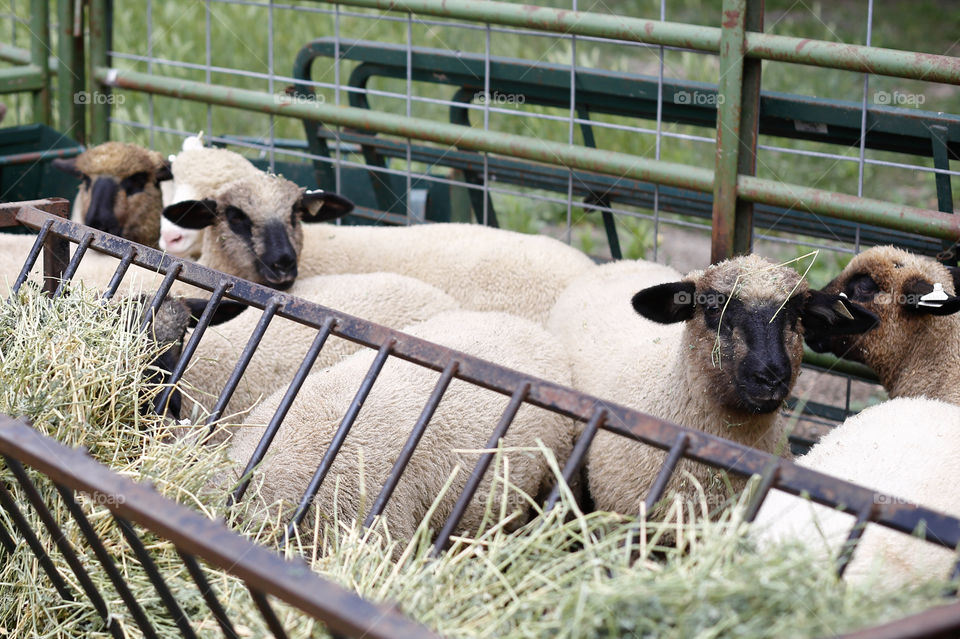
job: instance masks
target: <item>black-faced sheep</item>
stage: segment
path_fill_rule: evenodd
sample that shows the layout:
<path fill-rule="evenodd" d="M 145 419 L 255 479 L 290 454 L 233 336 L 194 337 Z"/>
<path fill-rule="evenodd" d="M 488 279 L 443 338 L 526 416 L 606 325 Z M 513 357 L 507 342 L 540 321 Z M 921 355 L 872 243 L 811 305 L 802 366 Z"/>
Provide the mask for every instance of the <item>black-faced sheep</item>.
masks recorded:
<path fill-rule="evenodd" d="M 72 210 L 72 220 L 156 249 L 160 233 L 160 215 L 163 208 L 160 183 L 172 178 L 169 165 L 160 153 L 132 144 L 116 142 L 107 142 L 91 148 L 74 158 L 53 160 L 53 166 L 82 178 Z"/>
<path fill-rule="evenodd" d="M 960 379 L 957 375 L 960 357 L 960 298 L 955 296 L 960 275 L 960 269 L 944 266 L 931 258 L 920 256 L 889 246 L 871 248 L 854 257 L 845 269 L 822 290 L 832 294 L 844 294 L 851 301 L 874 313 L 879 319 L 877 327 L 866 334 L 845 336 L 811 331 L 806 337 L 808 343 L 815 351 L 829 351 L 841 357 L 866 364 L 875 371 L 890 397 L 919 396 L 960 404 Z"/>
<path fill-rule="evenodd" d="M 331 516 L 336 502 L 341 522 L 365 517 L 438 380 L 436 372 L 393 357 L 386 362 L 314 501 L 325 518 Z M 384 513 L 392 537 L 409 540 L 455 468 L 460 468 L 431 519 L 435 530 L 445 520 L 500 418 L 510 399 L 506 396 L 454 379 L 444 394 Z M 351 355 L 338 364 L 308 377 L 268 453 L 256 472 L 263 482 L 256 498 L 265 506 L 281 500 L 289 505 L 298 503 L 375 356 L 367 350 Z M 403 330 L 408 333 L 561 384 L 569 384 L 569 368 L 564 351 L 539 325 L 507 314 L 451 310 Z M 536 496 L 551 488 L 553 476 L 543 454 L 535 448 L 539 440 L 563 463 L 572 446 L 572 419 L 524 404 L 501 442 L 504 448 L 526 447 L 506 452 L 510 482 L 529 495 Z M 237 462 L 239 475 L 263 433 L 263 427 L 252 426 L 235 432 L 230 454 Z M 466 512 L 459 529 L 474 534 L 480 524 L 493 473 L 489 472 Z M 259 405 L 247 420 L 251 424 L 268 424 L 282 394 L 278 392 Z M 508 513 L 527 511 L 526 504 L 510 501 Z"/>
<path fill-rule="evenodd" d="M 573 383 L 576 388 L 674 422 L 773 453 L 786 450 L 785 432 L 777 414 L 798 376 L 801 356 L 804 321 L 832 322 L 835 330 L 863 330 L 864 320 L 836 307 L 840 297 L 811 292 L 796 271 L 752 255 L 732 259 L 692 273 L 677 282 L 672 269 L 643 262 L 621 262 L 604 265 L 575 281 L 558 299 L 547 325 L 568 350 L 573 366 Z M 589 491 L 598 509 L 636 515 L 665 458 L 665 452 L 601 430 L 594 441 L 585 464 Z M 719 470 L 685 460 L 678 466 L 668 490 L 694 497 L 694 488 L 681 474 L 686 469 L 697 479 L 712 500 L 726 497 Z"/>
<path fill-rule="evenodd" d="M 960 474 L 960 407 L 940 401 L 917 398 L 899 398 L 870 407 L 850 418 L 826 435 L 805 455 L 797 460 L 798 465 L 841 478 L 891 496 L 905 504 L 921 505 L 960 518 L 960 494 L 956 489 L 956 479 Z M 947 579 L 957 556 L 950 550 L 871 523 L 867 528 L 845 573 L 845 579 L 857 581 L 873 578 L 879 587 L 894 589 L 909 583 L 932 579 Z M 774 489 L 768 494 L 752 527 L 762 544 L 778 541 L 796 540 L 836 557 L 855 522 L 856 517 Z"/>

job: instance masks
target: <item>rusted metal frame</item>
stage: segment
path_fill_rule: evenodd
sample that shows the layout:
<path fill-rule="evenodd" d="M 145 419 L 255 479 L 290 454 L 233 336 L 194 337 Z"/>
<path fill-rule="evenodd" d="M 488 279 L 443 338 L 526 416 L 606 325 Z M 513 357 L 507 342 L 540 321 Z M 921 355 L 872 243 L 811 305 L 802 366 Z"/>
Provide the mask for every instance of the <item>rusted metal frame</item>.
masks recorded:
<path fill-rule="evenodd" d="M 947 130 L 945 126 L 933 125 L 930 129 L 932 144 L 932 152 L 935 168 L 949 170 L 950 154 L 947 142 Z M 950 175 L 937 173 L 935 179 L 939 210 L 949 214 L 954 212 L 952 192 Z M 938 256 L 943 264 L 956 266 L 958 261 L 957 248 L 957 241 L 943 240 L 943 252 Z"/>
<path fill-rule="evenodd" d="M 679 432 L 666 457 L 644 501 L 641 517 L 645 517 L 649 513 L 653 511 L 654 507 L 661 499 L 676 466 L 682 457 L 689 442 L 689 438 L 686 432 Z"/>
<path fill-rule="evenodd" d="M 243 496 L 250 483 L 253 469 L 261 462 L 307 377 L 326 341 L 335 325 L 336 321 L 333 317 L 327 317 L 303 359 L 296 373 L 259 441 L 256 448 L 247 463 L 241 475 L 241 481 L 231 495 L 228 505 L 238 502 Z"/>
<path fill-rule="evenodd" d="M 142 633 L 149 639 L 159 639 L 156 631 L 139 602 L 130 590 L 127 583 L 118 569 L 113 558 L 104 546 L 102 541 L 91 524 L 80 506 L 73 497 L 72 491 L 55 482 L 58 491 L 64 503 L 99 562 Z M 19 461 L 7 459 L 22 486 L 29 482 L 24 469 Z M 37 492 L 36 498 L 42 506 L 42 500 Z M 35 508 L 39 508 L 33 498 Z"/>
<path fill-rule="evenodd" d="M 540 162 L 709 193 L 713 188 L 713 170 L 634 156 L 623 153 L 532 139 L 519 135 L 453 125 L 393 114 L 305 101 L 297 102 L 266 93 L 123 70 L 99 68 L 94 71 L 97 78 L 118 87 L 295 118 L 323 121 L 328 124 L 381 132 L 393 135 L 532 160 Z M 742 175 L 738 177 L 738 196 L 745 200 L 796 209 L 821 215 L 945 239 L 960 239 L 960 220 L 942 213 L 905 205 L 864 198 L 750 176 Z"/>
<path fill-rule="evenodd" d="M 6 525 L 0 520 L 0 552 L 0 556 L 2 556 L 4 551 L 7 554 L 13 554 L 16 550 L 17 545 L 7 530 Z"/>
<path fill-rule="evenodd" d="M 836 566 L 836 570 L 838 578 L 842 578 L 846 569 L 853 558 L 854 553 L 865 531 L 867 523 L 870 519 L 873 508 L 873 504 L 866 504 L 857 513 L 856 520 L 837 558 Z"/>
<path fill-rule="evenodd" d="M 12 289 L 12 294 L 16 295 L 21 287 L 28 277 L 43 249 L 46 239 L 53 224 L 53 220 L 46 220 L 40 228 L 36 239 L 32 247 L 20 272 L 14 282 Z"/>
<path fill-rule="evenodd" d="M 388 475 L 363 524 L 365 528 L 371 526 L 377 517 L 381 515 L 401 478 L 444 394 L 452 381 L 458 366 L 457 359 L 452 359 L 445 367 L 404 445 L 400 451 L 396 460 Z"/>
<path fill-rule="evenodd" d="M 430 555 L 436 557 L 442 552 L 463 516 L 469 504 L 476 492 L 493 458 L 492 453 L 481 455 L 454 506 L 435 540 Z M 496 449 L 500 441 L 505 435 L 529 391 L 529 383 L 522 383 L 514 392 L 496 427 L 486 443 L 485 448 L 489 450 Z"/>
<path fill-rule="evenodd" d="M 605 408 L 601 406 L 594 411 L 581 434 L 578 438 L 564 467 L 561 475 L 564 482 L 569 485 L 576 474 L 581 468 L 584 462 L 590 446 L 598 430 L 602 426 L 608 415 Z M 560 487 L 559 483 L 552 489 L 545 506 L 545 511 L 553 508 L 560 499 Z"/>
<path fill-rule="evenodd" d="M 212 320 L 213 315 L 230 285 L 229 281 L 223 280 L 215 287 L 190 337 L 184 347 L 166 382 L 166 386 L 159 395 L 157 401 L 157 406 L 162 407 L 161 414 L 165 413 L 169 399 L 182 376 L 190 360 L 194 354 L 204 333 Z"/>
<path fill-rule="evenodd" d="M 0 228 L 3 228 L 20 225 L 17 216 L 21 208 L 26 207 L 30 207 L 61 215 L 61 217 L 66 217 L 69 213 L 69 201 L 62 198 L 47 198 L 43 199 L 4 203 L 0 203 Z"/>
<path fill-rule="evenodd" d="M 880 625 L 840 635 L 837 639 L 955 639 L 960 629 L 960 602 L 931 608 L 922 612 Z"/>
<path fill-rule="evenodd" d="M 234 393 L 238 384 L 278 309 L 282 307 L 283 301 L 278 297 L 272 297 L 264 308 L 260 319 L 249 339 L 222 391 L 211 413 L 206 420 L 209 434 L 213 432 L 217 421 L 222 415 Z"/>
<path fill-rule="evenodd" d="M 328 625 L 332 630 L 349 636 L 376 639 L 433 638 L 435 634 L 385 606 L 372 603 L 321 578 L 300 558 L 285 559 L 200 514 L 163 497 L 149 486 L 138 484 L 100 464 L 78 449 L 72 449 L 42 435 L 24 423 L 0 416 L 0 454 L 18 459 L 56 482 L 73 490 L 112 497 L 103 501 L 107 509 L 173 543 L 181 553 L 194 555 L 246 582 L 249 586 L 278 598 Z"/>
<path fill-rule="evenodd" d="M 81 240 L 76 249 L 66 268 L 63 272 L 61 281 L 58 284 L 53 296 L 55 298 L 62 295 L 68 282 L 76 272 L 82 259 L 93 240 L 93 234 L 87 232 Z"/>
<path fill-rule="evenodd" d="M 531 383 L 528 403 L 580 420 L 587 420 L 599 405 L 607 406 L 610 414 L 604 428 L 666 450 L 676 439 L 680 426 L 485 361 L 328 308 L 313 304 L 237 278 L 230 278 L 234 285 L 229 297 L 262 309 L 274 295 L 286 300 L 278 314 L 318 329 L 323 318 L 332 316 L 338 320 L 334 335 L 377 349 L 388 340 L 394 340 L 391 355 L 440 371 L 453 355 L 460 361 L 456 378 L 507 395 L 511 394 L 523 382 Z M 780 471 L 775 487 L 796 495 L 806 490 L 814 501 L 832 507 L 842 504 L 852 514 L 864 503 L 874 503 L 875 492 L 780 460 Z M 764 472 L 772 456 L 698 431 L 689 431 L 690 441 L 686 456 L 696 461 L 720 467 L 743 477 Z M 879 524 L 910 534 L 925 520 L 927 532 L 936 532 L 935 543 L 954 549 L 960 541 L 960 521 L 925 508 L 908 508 L 898 503 L 878 504 L 875 514 Z M 192 263 L 184 263 L 181 280 L 210 290 L 223 275 Z M 130 242 L 98 233 L 92 247 L 118 257 Z M 143 247 L 135 262 L 144 267 L 162 269 L 173 261 L 153 249 Z M 88 227 L 57 219 L 50 230 L 77 242 Z M 17 218 L 35 229 L 51 216 L 25 206 Z"/>
<path fill-rule="evenodd" d="M 755 492 L 750 501 L 744 514 L 744 520 L 747 522 L 753 522 L 759 510 L 774 484 L 779 473 L 779 467 L 772 462 L 762 474 L 761 478 Z"/>
<path fill-rule="evenodd" d="M 167 271 L 152 300 L 149 306 L 145 311 L 139 330 L 146 331 L 153 321 L 163 302 L 166 298 L 182 267 L 182 262 L 174 262 Z"/>
<path fill-rule="evenodd" d="M 112 299 L 118 289 L 121 282 L 126 273 L 137 254 L 137 245 L 131 242 L 127 248 L 106 289 L 101 296 L 102 299 L 107 300 Z"/>
<path fill-rule="evenodd" d="M 185 639 L 196 639 L 196 635 L 185 613 L 179 605 L 166 583 L 152 558 L 129 521 L 111 512 L 115 522 L 127 541 L 141 565 L 147 574 L 163 604 Z M 58 490 L 66 497 L 73 497 L 68 490 L 58 486 Z"/>
<path fill-rule="evenodd" d="M 271 632 L 277 639 L 287 639 L 287 635 L 281 623 L 267 600 L 266 595 L 248 584 L 247 583 L 248 590 L 254 602 Z"/>
<path fill-rule="evenodd" d="M 19 532 L 36 557 L 41 567 L 48 577 L 62 599 L 73 602 L 75 598 L 69 586 L 58 570 L 10 493 L 4 482 L 0 482 L 0 504 L 9 515 L 14 526 Z M 73 563 L 69 555 L 64 554 L 68 564 L 75 573 L 82 587 L 90 597 L 89 585 L 96 599 L 91 599 L 97 612 L 107 621 L 108 613 L 105 605 L 79 562 Z M 59 539 L 55 535 L 54 540 Z M 77 572 L 78 567 L 81 572 Z"/>
<path fill-rule="evenodd" d="M 178 548 L 177 551 L 210 610 L 213 614 L 224 635 L 228 639 L 240 639 L 230 620 L 203 572 L 199 564 L 193 556 L 184 552 Z"/>
<path fill-rule="evenodd" d="M 312 477 L 293 516 L 284 531 L 284 542 L 295 536 L 297 526 L 301 523 L 324 480 L 349 432 L 353 425 L 375 381 L 382 369 L 396 342 L 395 338 L 389 338 L 381 346 L 349 407 L 348 407 L 334 436 L 318 467 Z"/>
<path fill-rule="evenodd" d="M 762 61 L 758 59 L 744 58 L 741 85 L 740 123 L 738 136 L 740 141 L 737 165 L 737 175 L 756 175 L 757 147 L 759 134 Z M 735 209 L 733 235 L 733 249 L 735 254 L 746 254 L 752 251 L 754 218 L 754 203 L 738 197 L 735 203 Z M 745 28 L 747 32 L 764 32 L 764 22 L 765 0 L 746 0 Z"/>
<path fill-rule="evenodd" d="M 746 13 L 746 0 L 723 0 L 723 16 L 720 46 L 718 95 L 725 98 L 718 103 L 717 115 L 711 250 L 711 262 L 716 263 L 735 255 L 735 242 L 734 233 L 736 217 L 738 159 L 742 143 L 740 138 L 742 85 L 744 61 L 744 40 Z"/>
<path fill-rule="evenodd" d="M 544 7 L 488 0 L 480 2 L 473 0 L 342 0 L 342 5 L 477 21 L 571 35 L 599 37 L 719 53 L 722 35 L 719 28 Z M 750 57 L 890 76 L 960 85 L 960 60 L 952 57 L 770 34 L 747 32 L 746 37 L 746 54 Z M 329 3 L 335 0 L 316 0 Z"/>
<path fill-rule="evenodd" d="M 36 96 L 40 94 L 46 86 L 42 68 L 33 64 L 23 66 L 0 68 L 0 94 L 28 92 L 34 95 L 34 105 L 36 105 Z"/>

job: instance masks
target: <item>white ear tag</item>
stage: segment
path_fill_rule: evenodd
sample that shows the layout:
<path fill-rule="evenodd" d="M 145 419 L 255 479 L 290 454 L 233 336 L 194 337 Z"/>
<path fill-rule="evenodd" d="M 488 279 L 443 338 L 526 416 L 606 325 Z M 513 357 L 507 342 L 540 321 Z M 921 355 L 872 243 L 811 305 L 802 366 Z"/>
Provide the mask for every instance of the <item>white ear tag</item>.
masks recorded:
<path fill-rule="evenodd" d="M 848 299 L 848 297 L 845 292 L 841 292 L 840 291 L 839 296 L 845 299 Z"/>
<path fill-rule="evenodd" d="M 934 283 L 934 290 L 920 297 L 917 306 L 921 306 L 937 308 L 941 307 L 945 301 L 949 299 L 949 296 L 944 292 L 942 284 L 938 282 L 939 283 Z"/>

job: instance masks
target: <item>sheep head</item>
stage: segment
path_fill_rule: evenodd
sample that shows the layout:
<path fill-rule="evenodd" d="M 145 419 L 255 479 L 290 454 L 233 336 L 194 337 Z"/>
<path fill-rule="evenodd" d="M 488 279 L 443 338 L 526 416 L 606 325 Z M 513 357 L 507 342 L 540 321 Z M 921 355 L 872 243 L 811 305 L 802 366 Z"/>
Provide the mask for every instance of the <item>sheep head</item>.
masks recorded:
<path fill-rule="evenodd" d="M 303 242 L 302 222 L 330 221 L 348 213 L 354 208 L 350 201 L 338 195 L 321 191 L 307 191 L 290 181 L 275 175 L 261 174 L 255 177 L 228 183 L 218 190 L 213 199 L 180 201 L 165 208 L 162 214 L 172 222 L 188 229 L 205 229 L 201 262 L 208 266 L 256 282 L 280 289 L 289 288 L 297 278 L 299 257 Z"/>
<path fill-rule="evenodd" d="M 755 254 L 731 259 L 689 274 L 682 281 L 657 285 L 638 292 L 632 299 L 634 309 L 645 318 L 661 323 L 686 322 L 682 343 L 682 355 L 691 387 L 700 388 L 714 403 L 734 412 L 752 415 L 775 412 L 787 397 L 797 378 L 802 357 L 803 323 L 831 321 L 847 330 L 861 330 L 864 320 L 849 311 L 840 296 L 811 292 L 802 278 L 791 268 L 773 263 Z"/>
<path fill-rule="evenodd" d="M 911 354 L 932 343 L 943 348 L 938 329 L 943 328 L 955 333 L 955 320 L 945 317 L 960 311 L 960 298 L 955 296 L 960 280 L 960 269 L 943 265 L 929 257 L 919 256 L 891 246 L 882 246 L 869 249 L 855 256 L 843 271 L 821 290 L 828 294 L 841 294 L 878 318 L 876 329 L 863 335 L 844 335 L 826 331 L 812 331 L 805 337 L 811 348 L 819 352 L 831 352 L 838 356 L 872 366 L 883 378 L 900 369 Z"/>
<path fill-rule="evenodd" d="M 160 153 L 132 144 L 108 142 L 88 149 L 75 158 L 54 160 L 54 166 L 81 179 L 72 214 L 73 221 L 156 248 L 160 232 L 160 214 L 163 208 L 159 182 L 171 179 L 169 164 Z"/>

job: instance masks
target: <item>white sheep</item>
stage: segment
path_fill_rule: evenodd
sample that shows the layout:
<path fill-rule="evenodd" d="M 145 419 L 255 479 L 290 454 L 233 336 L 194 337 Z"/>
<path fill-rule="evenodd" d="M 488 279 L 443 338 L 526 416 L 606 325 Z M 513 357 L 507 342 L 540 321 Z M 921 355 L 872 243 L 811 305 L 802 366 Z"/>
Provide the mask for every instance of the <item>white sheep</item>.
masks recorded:
<path fill-rule="evenodd" d="M 448 516 L 483 448 L 509 402 L 506 396 L 454 379 L 439 405 L 384 512 L 392 537 L 409 540 L 455 467 L 458 472 L 432 518 L 435 531 Z M 320 505 L 323 517 L 332 517 L 335 499 L 341 521 L 365 517 L 438 379 L 438 373 L 396 358 L 388 359 L 313 504 Z M 263 480 L 257 498 L 262 505 L 282 501 L 297 504 L 375 355 L 366 349 L 308 378 L 256 475 Z M 532 322 L 503 313 L 450 311 L 405 329 L 407 333 L 561 384 L 569 384 L 569 369 L 564 351 L 548 333 Z M 562 465 L 572 446 L 572 419 L 524 404 L 501 442 L 505 448 L 534 448 L 539 440 L 556 454 Z M 542 495 L 553 485 L 553 476 L 543 455 L 537 450 L 512 450 L 506 453 L 510 482 L 531 496 Z M 236 431 L 229 454 L 242 470 L 263 432 L 263 426 L 253 426 Z M 462 519 L 459 529 L 474 534 L 481 521 L 493 472 L 489 472 Z M 248 418 L 249 424 L 267 424 L 281 396 L 279 391 L 262 403 Z M 510 511 L 526 511 L 526 505 L 509 499 Z M 522 522 L 522 516 L 513 521 L 514 527 Z"/>
<path fill-rule="evenodd" d="M 906 505 L 920 505 L 960 518 L 960 496 L 956 489 L 956 479 L 960 474 L 960 407 L 940 401 L 921 398 L 899 398 L 870 407 L 848 419 L 825 436 L 805 455 L 797 460 L 798 465 L 861 485 L 902 501 Z M 951 550 L 869 523 L 844 577 L 855 582 L 874 578 L 877 585 L 892 589 L 923 580 L 947 578 L 957 557 Z M 767 496 L 751 529 L 763 545 L 783 541 L 798 540 L 815 549 L 836 556 L 855 522 L 856 517 L 774 489 Z"/>
<path fill-rule="evenodd" d="M 943 265 L 932 258 L 916 255 L 891 246 L 870 248 L 854 257 L 848 265 L 823 291 L 844 294 L 853 302 L 874 313 L 879 318 L 876 329 L 862 335 L 842 336 L 812 332 L 806 336 L 808 344 L 818 352 L 830 351 L 839 356 L 868 365 L 875 371 L 891 398 L 921 396 L 960 404 L 960 313 L 960 298 L 955 296 L 960 278 L 960 269 Z"/>
<path fill-rule="evenodd" d="M 679 281 L 674 270 L 645 262 L 620 262 L 603 265 L 574 281 L 559 298 L 546 325 L 570 354 L 573 371 L 573 385 L 578 389 L 673 422 L 770 452 L 787 452 L 786 433 L 776 413 L 796 380 L 802 355 L 802 318 L 817 316 L 823 321 L 834 321 L 837 330 L 857 330 L 856 320 L 848 320 L 834 307 L 839 296 L 813 295 L 795 271 L 753 255 L 735 258 L 690 274 Z M 602 430 L 590 448 L 586 463 L 587 487 L 598 509 L 636 515 L 665 458 L 665 452 Z M 668 488 L 693 497 L 694 489 L 680 471 L 688 469 L 706 490 L 713 507 L 726 498 L 720 470 L 685 460 L 678 467 Z"/>
<path fill-rule="evenodd" d="M 303 276 L 314 274 L 389 271 L 415 277 L 439 288 L 457 300 L 464 309 L 508 312 L 540 323 L 544 322 L 557 296 L 571 280 L 596 266 L 585 254 L 557 240 L 541 235 L 530 235 L 473 224 L 433 224 L 403 227 L 339 226 L 324 224 L 304 225 L 304 242 L 300 260 L 300 271 Z"/>
<path fill-rule="evenodd" d="M 452 298 L 436 288 L 412 278 L 391 273 L 372 273 L 317 276 L 299 279 L 288 292 L 302 299 L 324 305 L 393 328 L 398 328 L 427 319 L 440 312 L 456 309 L 458 305 Z M 249 409 L 260 399 L 289 383 L 317 333 L 315 329 L 276 315 L 265 333 L 224 414 Z M 260 312 L 250 311 L 204 334 L 184 378 L 198 399 L 208 410 L 212 408 L 261 316 Z M 362 347 L 356 343 L 331 335 L 327 340 L 314 366 L 314 370 L 320 370 L 337 362 Z"/>

